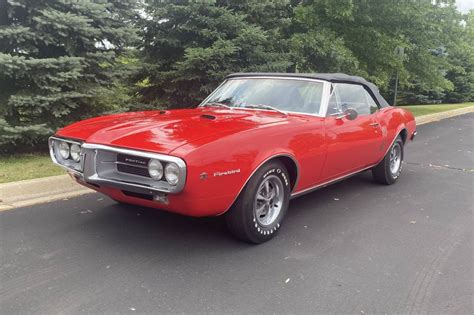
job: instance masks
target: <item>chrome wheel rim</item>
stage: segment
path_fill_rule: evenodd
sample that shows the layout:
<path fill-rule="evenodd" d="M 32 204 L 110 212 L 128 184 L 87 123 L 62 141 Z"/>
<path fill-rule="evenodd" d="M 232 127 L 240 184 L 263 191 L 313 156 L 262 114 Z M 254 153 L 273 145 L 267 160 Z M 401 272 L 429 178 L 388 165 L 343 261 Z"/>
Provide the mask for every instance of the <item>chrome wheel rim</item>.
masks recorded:
<path fill-rule="evenodd" d="M 390 152 L 390 170 L 392 174 L 392 175 L 397 176 L 402 162 L 402 151 L 401 146 L 399 143 L 395 143 Z"/>
<path fill-rule="evenodd" d="M 274 223 L 278 217 L 280 213 L 283 206 L 284 198 L 284 189 L 283 184 L 280 178 L 274 175 L 270 175 L 264 179 L 257 190 L 254 203 L 254 213 L 256 221 L 262 226 L 266 227 Z"/>

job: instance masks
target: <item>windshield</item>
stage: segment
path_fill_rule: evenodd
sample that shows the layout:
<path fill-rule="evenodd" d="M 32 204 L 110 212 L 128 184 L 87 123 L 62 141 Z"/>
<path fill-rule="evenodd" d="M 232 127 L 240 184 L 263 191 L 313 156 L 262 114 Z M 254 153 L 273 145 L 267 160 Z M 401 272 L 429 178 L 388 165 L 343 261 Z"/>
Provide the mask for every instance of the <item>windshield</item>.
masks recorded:
<path fill-rule="evenodd" d="M 320 109 L 323 91 L 323 83 L 314 81 L 305 80 L 270 78 L 238 78 L 228 80 L 215 91 L 211 95 L 201 106 L 215 106 L 245 108 L 254 108 L 271 109 L 289 112 L 295 112 L 313 114 L 318 114 Z"/>

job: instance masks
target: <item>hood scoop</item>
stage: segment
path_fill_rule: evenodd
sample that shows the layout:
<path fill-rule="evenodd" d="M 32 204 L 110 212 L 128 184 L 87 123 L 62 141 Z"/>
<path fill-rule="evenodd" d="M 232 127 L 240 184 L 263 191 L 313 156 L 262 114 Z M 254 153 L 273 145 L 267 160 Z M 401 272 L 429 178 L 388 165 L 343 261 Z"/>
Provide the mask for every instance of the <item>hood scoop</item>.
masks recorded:
<path fill-rule="evenodd" d="M 216 116 L 208 114 L 202 114 L 200 117 L 204 119 L 211 120 L 215 120 L 216 118 Z"/>

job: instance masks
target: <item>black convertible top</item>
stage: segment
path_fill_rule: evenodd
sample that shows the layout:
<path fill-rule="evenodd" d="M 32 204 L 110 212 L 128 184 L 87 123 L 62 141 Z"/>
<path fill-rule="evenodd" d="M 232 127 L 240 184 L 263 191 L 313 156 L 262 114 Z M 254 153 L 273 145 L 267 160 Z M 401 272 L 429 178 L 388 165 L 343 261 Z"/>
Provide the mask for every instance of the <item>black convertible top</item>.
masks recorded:
<path fill-rule="evenodd" d="M 390 105 L 387 102 L 379 92 L 379 90 L 377 86 L 361 77 L 357 76 L 353 76 L 342 73 L 234 73 L 227 76 L 226 78 L 251 77 L 256 77 L 267 76 L 297 78 L 305 78 L 322 80 L 327 81 L 334 83 L 340 83 L 359 84 L 363 86 L 372 96 L 381 107 L 386 107 Z"/>

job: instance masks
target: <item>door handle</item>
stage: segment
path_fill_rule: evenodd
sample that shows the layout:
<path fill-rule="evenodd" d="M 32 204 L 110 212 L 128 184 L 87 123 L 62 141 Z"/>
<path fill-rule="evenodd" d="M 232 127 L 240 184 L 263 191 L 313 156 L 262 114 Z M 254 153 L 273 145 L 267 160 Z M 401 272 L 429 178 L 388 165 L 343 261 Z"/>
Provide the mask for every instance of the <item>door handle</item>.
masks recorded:
<path fill-rule="evenodd" d="M 377 127 L 379 126 L 379 123 L 375 122 L 374 123 L 370 123 L 370 126 Z"/>

